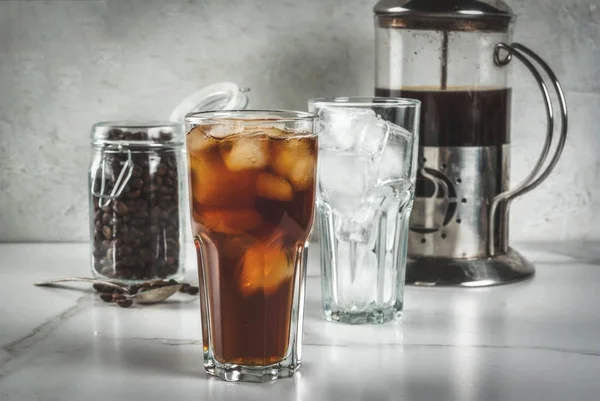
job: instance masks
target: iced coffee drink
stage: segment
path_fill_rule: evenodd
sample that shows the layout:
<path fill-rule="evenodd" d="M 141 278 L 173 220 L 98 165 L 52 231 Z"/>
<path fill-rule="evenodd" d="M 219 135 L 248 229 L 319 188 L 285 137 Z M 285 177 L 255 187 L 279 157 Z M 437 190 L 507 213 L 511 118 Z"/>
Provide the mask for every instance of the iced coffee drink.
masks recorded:
<path fill-rule="evenodd" d="M 189 160 L 192 225 L 198 256 L 205 366 L 208 372 L 227 380 L 267 381 L 292 375 L 300 362 L 305 252 L 313 221 L 317 148 L 317 140 L 313 130 L 314 116 L 308 113 L 278 112 L 245 112 L 198 113 L 188 117 L 187 147 Z"/>

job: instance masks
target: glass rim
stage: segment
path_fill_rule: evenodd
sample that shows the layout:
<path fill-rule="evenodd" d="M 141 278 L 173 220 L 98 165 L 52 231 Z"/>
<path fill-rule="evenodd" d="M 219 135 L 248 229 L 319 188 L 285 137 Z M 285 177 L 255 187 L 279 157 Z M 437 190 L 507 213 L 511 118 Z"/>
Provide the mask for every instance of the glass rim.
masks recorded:
<path fill-rule="evenodd" d="M 196 112 L 188 113 L 185 117 L 186 124 L 216 124 L 230 121 L 240 122 L 244 124 L 284 123 L 314 121 L 319 117 L 316 114 L 303 111 L 276 109 L 266 109 L 262 110 L 254 109 L 249 110 L 230 110 L 208 111 Z"/>
<path fill-rule="evenodd" d="M 137 130 L 149 129 L 164 128 L 179 129 L 180 125 L 177 123 L 172 121 L 162 120 L 117 120 L 113 121 L 101 121 L 93 124 L 92 129 L 107 128 L 115 129 L 128 130 L 139 129 Z"/>
<path fill-rule="evenodd" d="M 357 107 L 379 107 L 383 108 L 388 107 L 416 107 L 421 105 L 421 101 L 415 99 L 398 97 L 360 96 L 353 96 L 349 97 L 328 97 L 314 98 L 309 100 L 309 104 L 314 105 Z"/>

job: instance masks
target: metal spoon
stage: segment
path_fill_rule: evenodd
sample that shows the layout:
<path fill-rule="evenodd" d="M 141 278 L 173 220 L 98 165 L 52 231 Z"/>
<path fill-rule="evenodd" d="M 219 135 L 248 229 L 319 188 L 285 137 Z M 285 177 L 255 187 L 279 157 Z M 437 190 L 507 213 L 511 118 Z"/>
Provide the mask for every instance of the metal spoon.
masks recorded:
<path fill-rule="evenodd" d="M 63 278 L 43 281 L 42 280 L 33 284 L 37 286 L 54 286 L 57 284 L 65 282 L 85 282 L 95 284 L 99 284 L 121 290 L 126 298 L 141 304 L 150 304 L 162 302 L 170 297 L 174 294 L 181 288 L 181 284 L 173 284 L 160 287 L 149 288 L 145 291 L 131 295 L 128 288 L 125 286 L 104 280 L 81 277 L 67 277 Z"/>

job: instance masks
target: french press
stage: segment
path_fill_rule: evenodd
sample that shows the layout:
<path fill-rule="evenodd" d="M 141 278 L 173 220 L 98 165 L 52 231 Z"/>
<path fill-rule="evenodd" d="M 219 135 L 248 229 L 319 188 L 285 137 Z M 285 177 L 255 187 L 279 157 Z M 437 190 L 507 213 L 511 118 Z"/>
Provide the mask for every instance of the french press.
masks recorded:
<path fill-rule="evenodd" d="M 533 265 L 509 245 L 509 209 L 511 201 L 537 187 L 547 178 L 559 160 L 567 136 L 567 108 L 562 89 L 554 73 L 540 57 L 523 45 L 511 42 L 515 16 L 507 5 L 499 0 L 381 0 L 374 8 L 376 28 L 376 95 L 381 96 L 414 98 L 421 101 L 419 169 L 408 242 L 409 262 L 405 281 L 410 284 L 431 286 L 438 285 L 482 286 L 514 282 L 530 276 L 535 272 Z M 544 101 L 548 120 L 546 137 L 541 154 L 533 170 L 524 181 L 513 189 L 509 189 L 511 94 L 506 67 L 515 57 L 530 70 L 538 84 Z M 550 154 L 556 124 L 552 100 L 543 72 L 556 92 L 561 116 L 560 132 L 555 150 Z"/>

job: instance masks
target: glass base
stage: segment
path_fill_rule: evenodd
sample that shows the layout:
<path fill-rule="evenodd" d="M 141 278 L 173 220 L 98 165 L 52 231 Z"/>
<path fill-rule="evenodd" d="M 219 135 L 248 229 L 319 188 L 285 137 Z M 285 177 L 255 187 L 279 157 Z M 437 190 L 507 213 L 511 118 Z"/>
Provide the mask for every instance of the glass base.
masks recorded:
<path fill-rule="evenodd" d="M 325 319 L 332 322 L 337 322 L 354 325 L 369 324 L 382 324 L 396 320 L 401 318 L 402 310 L 395 307 L 390 307 L 386 308 L 377 308 L 366 311 L 353 311 L 333 310 L 326 308 L 324 310 Z"/>
<path fill-rule="evenodd" d="M 250 382 L 261 383 L 273 381 L 279 379 L 292 377 L 299 367 L 301 363 L 292 363 L 294 359 L 289 357 L 278 363 L 264 366 L 254 366 L 225 363 L 221 363 L 212 358 L 205 364 L 205 371 L 209 374 L 219 378 L 228 382 Z"/>

